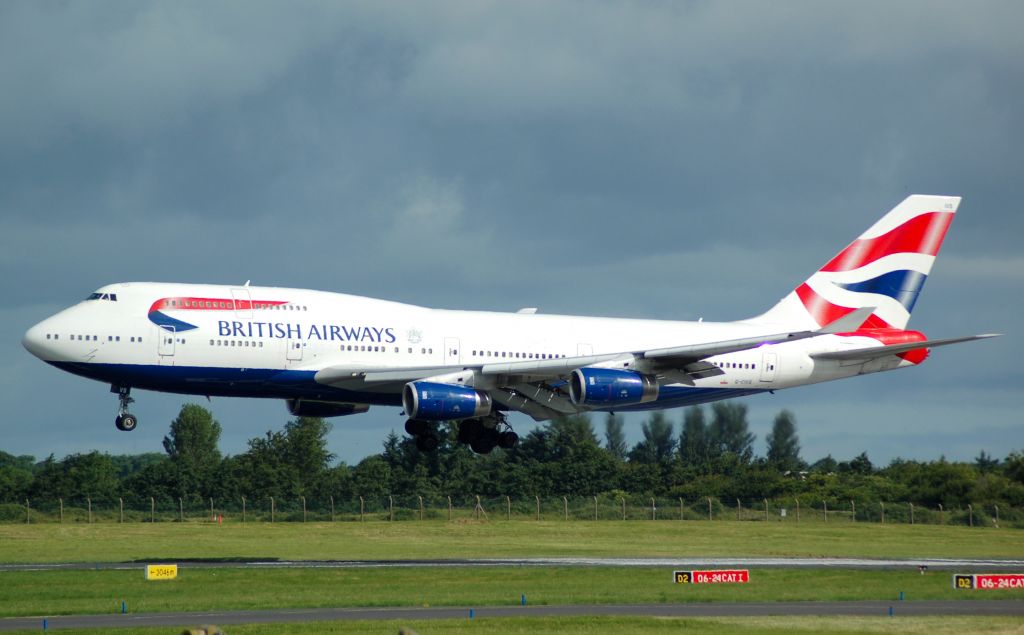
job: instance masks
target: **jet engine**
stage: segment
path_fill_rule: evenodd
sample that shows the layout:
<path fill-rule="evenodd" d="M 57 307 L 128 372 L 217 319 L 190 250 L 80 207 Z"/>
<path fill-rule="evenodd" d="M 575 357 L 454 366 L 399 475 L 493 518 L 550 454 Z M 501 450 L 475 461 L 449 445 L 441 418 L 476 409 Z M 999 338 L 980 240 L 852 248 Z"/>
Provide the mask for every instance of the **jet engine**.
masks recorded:
<path fill-rule="evenodd" d="M 570 398 L 574 404 L 600 407 L 644 403 L 656 400 L 659 393 L 659 384 L 654 377 L 632 371 L 590 367 L 577 369 L 570 376 Z"/>
<path fill-rule="evenodd" d="M 423 381 L 409 382 L 403 389 L 402 402 L 407 416 L 413 419 L 432 421 L 445 421 L 481 417 L 490 414 L 492 407 L 492 400 L 489 394 L 469 387 Z"/>

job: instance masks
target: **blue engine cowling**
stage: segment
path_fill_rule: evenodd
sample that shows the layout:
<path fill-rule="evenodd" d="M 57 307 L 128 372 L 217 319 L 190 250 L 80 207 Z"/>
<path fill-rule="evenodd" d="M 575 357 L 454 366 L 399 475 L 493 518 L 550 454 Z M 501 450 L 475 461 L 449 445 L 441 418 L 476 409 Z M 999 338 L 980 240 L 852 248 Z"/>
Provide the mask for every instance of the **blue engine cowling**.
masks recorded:
<path fill-rule="evenodd" d="M 485 416 L 491 413 L 492 401 L 489 394 L 465 386 L 419 381 L 406 384 L 403 391 L 402 400 L 406 415 L 412 419 L 432 421 L 446 421 Z"/>
<path fill-rule="evenodd" d="M 653 377 L 632 371 L 615 369 L 595 368 L 581 368 L 574 371 L 570 378 L 570 398 L 575 405 L 606 406 L 625 405 L 650 402 L 657 399 L 659 392 L 659 384 Z"/>

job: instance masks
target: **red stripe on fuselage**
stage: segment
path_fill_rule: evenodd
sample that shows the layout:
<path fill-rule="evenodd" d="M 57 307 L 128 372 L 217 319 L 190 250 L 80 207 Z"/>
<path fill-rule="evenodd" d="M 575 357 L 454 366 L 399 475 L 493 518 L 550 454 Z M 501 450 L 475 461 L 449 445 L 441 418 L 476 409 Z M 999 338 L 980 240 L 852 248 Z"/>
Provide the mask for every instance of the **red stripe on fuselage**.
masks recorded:
<path fill-rule="evenodd" d="M 857 239 L 824 266 L 820 271 L 829 272 L 851 271 L 894 253 L 916 253 L 935 256 L 938 252 L 944 237 L 953 218 L 953 212 L 929 212 L 913 218 L 902 225 L 880 236 L 869 239 Z"/>
<path fill-rule="evenodd" d="M 149 314 L 155 311 L 168 310 L 250 310 L 274 307 L 289 304 L 284 301 L 237 300 L 221 298 L 182 297 L 166 298 L 155 301 L 149 310 Z"/>

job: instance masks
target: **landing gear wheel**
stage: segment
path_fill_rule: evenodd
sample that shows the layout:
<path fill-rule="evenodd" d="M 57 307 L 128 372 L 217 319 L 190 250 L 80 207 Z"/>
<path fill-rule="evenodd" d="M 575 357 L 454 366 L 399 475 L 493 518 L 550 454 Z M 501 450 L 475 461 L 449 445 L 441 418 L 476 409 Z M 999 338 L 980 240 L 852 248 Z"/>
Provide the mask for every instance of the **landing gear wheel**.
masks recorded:
<path fill-rule="evenodd" d="M 519 437 L 513 430 L 508 430 L 499 434 L 498 441 L 498 447 L 505 449 L 513 449 L 518 443 Z"/>
<path fill-rule="evenodd" d="M 427 421 L 414 419 L 408 419 L 405 424 L 405 429 L 407 433 L 415 437 L 419 437 L 429 433 L 429 425 Z"/>
<path fill-rule="evenodd" d="M 494 428 L 483 428 L 479 436 L 470 445 L 472 450 L 478 454 L 489 454 L 497 446 L 499 438 L 499 433 Z"/>
<path fill-rule="evenodd" d="M 439 439 L 431 433 L 426 435 L 418 436 L 416 438 L 416 446 L 419 451 L 427 453 L 435 451 L 439 444 Z"/>
<path fill-rule="evenodd" d="M 468 419 L 458 423 L 458 441 L 463 444 L 470 444 L 478 438 L 479 438 L 484 428 L 483 423 L 478 419 Z"/>
<path fill-rule="evenodd" d="M 129 413 L 125 413 L 115 418 L 115 426 L 118 430 L 125 431 L 133 431 L 137 426 L 138 421 L 136 417 Z"/>

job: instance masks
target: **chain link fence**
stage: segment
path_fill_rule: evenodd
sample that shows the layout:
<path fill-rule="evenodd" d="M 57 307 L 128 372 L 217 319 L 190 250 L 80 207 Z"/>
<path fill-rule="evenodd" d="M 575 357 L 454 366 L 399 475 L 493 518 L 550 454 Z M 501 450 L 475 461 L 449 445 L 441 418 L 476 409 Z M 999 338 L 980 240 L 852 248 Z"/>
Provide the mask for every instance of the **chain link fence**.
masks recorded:
<path fill-rule="evenodd" d="M 974 527 L 1024 527 L 1024 509 L 991 505 L 972 505 L 952 508 L 934 507 L 905 502 L 814 500 L 807 498 L 765 499 L 758 500 L 709 497 L 694 500 L 622 495 L 543 497 L 468 497 L 394 495 L 388 496 L 308 498 L 240 497 L 236 500 L 151 498 L 141 507 L 136 500 L 80 497 L 52 500 L 33 500 L 0 504 L 0 523 L 26 523 L 225 522 L 232 523 L 261 522 L 474 521 L 717 521 L 795 523 L 850 523 L 861 522 L 887 524 L 960 525 Z"/>

